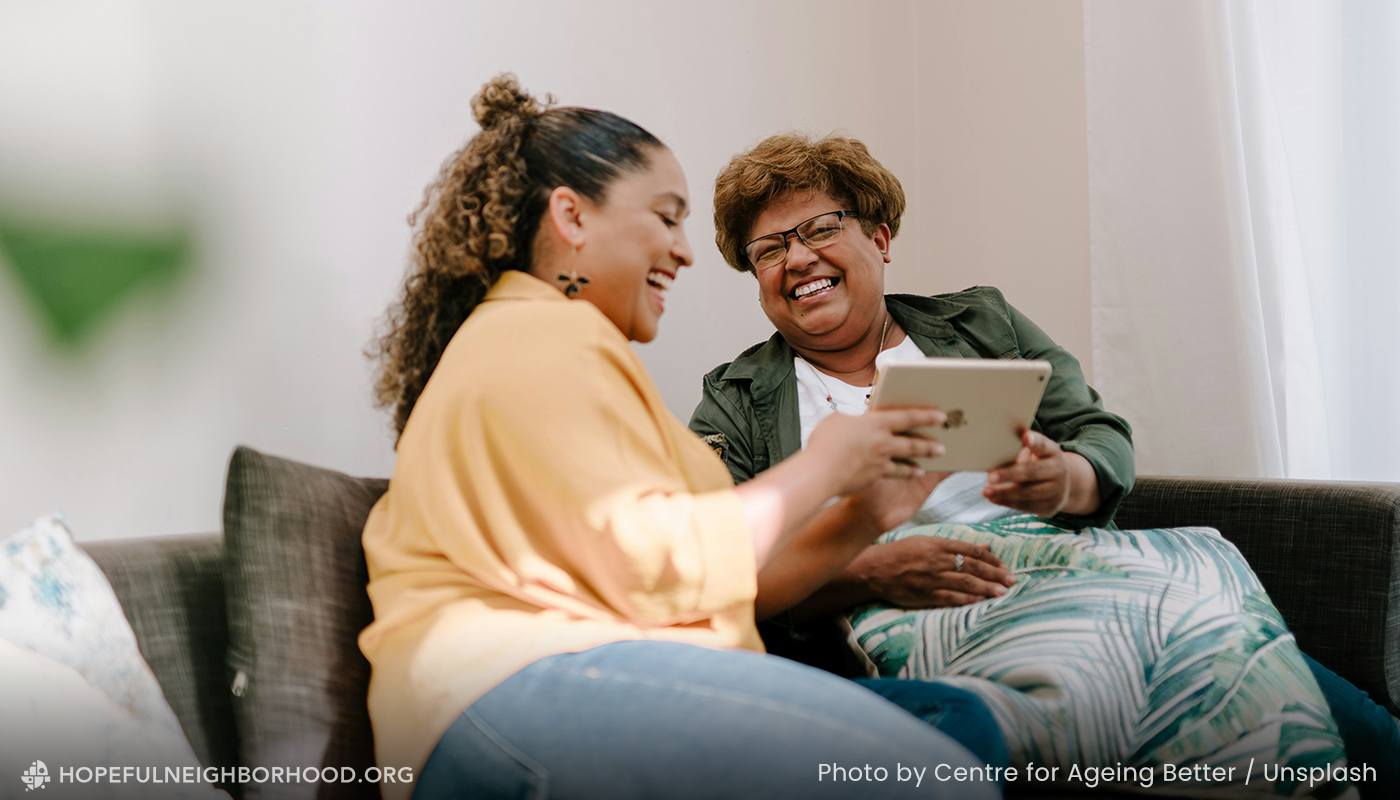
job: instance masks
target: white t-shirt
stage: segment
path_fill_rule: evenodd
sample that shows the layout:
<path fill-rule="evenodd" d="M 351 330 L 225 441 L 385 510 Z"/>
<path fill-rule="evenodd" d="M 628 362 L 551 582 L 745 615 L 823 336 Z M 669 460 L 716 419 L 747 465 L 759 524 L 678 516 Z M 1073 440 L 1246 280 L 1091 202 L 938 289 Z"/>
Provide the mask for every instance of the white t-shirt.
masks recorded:
<path fill-rule="evenodd" d="M 980 492 L 986 484 L 986 472 L 958 472 L 949 476 L 938 485 L 917 513 L 907 522 L 895 530 L 933 523 L 976 523 L 1007 516 L 1020 512 L 989 502 Z M 872 388 L 852 385 L 821 373 L 798 355 L 794 360 L 797 381 L 800 425 L 802 446 L 806 447 L 812 431 L 823 418 L 836 411 L 851 415 L 862 415 L 868 410 L 867 399 Z M 901 343 L 882 352 L 875 361 L 878 369 L 891 359 L 923 358 L 924 354 L 907 335 Z M 827 401 L 828 393 L 835 408 Z"/>

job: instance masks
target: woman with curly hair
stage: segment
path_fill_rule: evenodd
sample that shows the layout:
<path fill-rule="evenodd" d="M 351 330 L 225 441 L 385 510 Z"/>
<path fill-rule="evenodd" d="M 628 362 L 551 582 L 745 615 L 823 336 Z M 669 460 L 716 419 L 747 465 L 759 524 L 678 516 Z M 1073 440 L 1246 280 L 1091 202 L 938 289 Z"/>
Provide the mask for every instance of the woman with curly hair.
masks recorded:
<path fill-rule="evenodd" d="M 894 410 L 820 425 L 803 454 L 736 489 L 717 455 L 670 413 L 628 341 L 651 341 L 676 274 L 693 259 L 681 225 L 690 207 L 685 178 L 672 152 L 639 126 L 606 111 L 543 106 L 502 75 L 487 84 L 472 104 L 482 130 L 448 161 L 423 204 L 412 266 L 380 347 L 379 399 L 395 408 L 398 458 L 388 491 L 373 509 L 363 534 L 375 619 L 359 640 L 373 671 L 368 700 L 380 764 L 415 767 L 416 784 L 384 784 L 386 797 L 477 797 L 638 798 L 940 795 L 931 767 L 986 767 L 957 742 L 863 688 L 815 669 L 764 655 L 754 622 L 755 572 L 793 537 L 869 540 L 914 512 L 933 480 L 905 463 L 941 451 L 935 442 L 898 433 L 943 420 L 936 410 Z M 947 719 L 964 730 L 995 729 L 980 705 Z M 959 797 L 998 797 L 993 780 L 957 786 Z"/>

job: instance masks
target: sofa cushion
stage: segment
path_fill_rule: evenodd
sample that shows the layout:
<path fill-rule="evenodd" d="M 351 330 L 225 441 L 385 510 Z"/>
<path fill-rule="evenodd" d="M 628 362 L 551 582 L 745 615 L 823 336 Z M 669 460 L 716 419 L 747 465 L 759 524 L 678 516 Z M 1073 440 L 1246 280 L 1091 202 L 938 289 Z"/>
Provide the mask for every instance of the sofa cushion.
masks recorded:
<path fill-rule="evenodd" d="M 202 765 L 228 768 L 238 765 L 237 737 L 225 668 L 228 644 L 223 579 L 223 547 L 221 533 L 186 536 L 164 536 L 142 539 L 123 539 L 84 543 L 83 547 L 105 575 L 134 633 L 139 649 L 157 680 Z"/>
<path fill-rule="evenodd" d="M 224 506 L 225 548 L 225 583 L 229 636 L 228 666 L 242 765 L 254 768 L 350 767 L 361 773 L 374 763 L 373 738 L 366 708 L 369 666 L 357 646 L 357 635 L 373 618 L 366 591 L 367 573 L 360 537 L 368 512 L 387 487 L 387 481 L 357 478 L 238 447 L 230 462 Z M 297 797 L 378 797 L 377 784 L 352 782 L 246 784 L 244 798 Z"/>
<path fill-rule="evenodd" d="M 1114 520 L 1123 528 L 1155 528 L 1205 525 L 1216 528 L 1239 548 L 1278 606 L 1303 651 L 1366 692 L 1393 713 L 1400 716 L 1400 483 L 1353 483 L 1349 482 L 1141 476 Z"/>
<path fill-rule="evenodd" d="M 70 791 L 56 786 L 62 771 L 97 765 L 156 765 L 180 770 L 200 767 L 181 726 L 138 649 L 137 640 L 110 585 L 94 561 L 73 543 L 67 524 L 59 514 L 41 518 L 21 532 L 0 541 L 0 697 L 0 796 L 11 797 L 24 784 L 26 791 L 47 788 L 46 796 Z M 168 787 L 165 797 L 208 798 L 225 796 L 204 783 Z M 129 785 L 107 788 L 103 797 L 146 797 L 151 787 L 134 780 Z"/>
<path fill-rule="evenodd" d="M 1135 769 L 1187 764 L 1240 765 L 1240 771 L 1214 779 L 1213 790 L 1245 790 L 1249 758 L 1285 771 L 1341 762 L 1347 756 L 1326 699 L 1284 621 L 1239 551 L 1216 531 L 1206 527 L 1150 530 L 1067 529 L 1028 514 L 968 525 L 936 524 L 885 535 L 886 540 L 924 534 L 988 547 L 1018 578 L 1003 596 L 951 608 L 909 610 L 872 602 L 849 611 L 854 639 L 878 666 L 880 676 L 943 681 L 972 692 L 986 703 L 1005 734 L 1013 763 L 1064 767 L 1121 763 Z M 1322 797 L 1339 796 L 1347 788 L 1344 776 L 1328 775 L 1306 792 Z M 1129 791 L 1137 779 L 1132 772 L 1104 777 L 1104 784 Z M 1071 771 L 1066 789 L 1076 784 Z"/>

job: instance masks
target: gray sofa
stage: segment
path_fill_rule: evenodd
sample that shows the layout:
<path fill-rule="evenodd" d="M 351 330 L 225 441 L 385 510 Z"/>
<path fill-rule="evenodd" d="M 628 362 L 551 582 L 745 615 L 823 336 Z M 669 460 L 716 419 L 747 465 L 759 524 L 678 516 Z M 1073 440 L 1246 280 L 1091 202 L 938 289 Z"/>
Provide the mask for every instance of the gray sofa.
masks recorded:
<path fill-rule="evenodd" d="M 387 484 L 381 479 L 358 479 L 239 448 L 230 466 L 223 533 L 93 543 L 85 547 L 109 578 L 135 632 L 139 644 L 202 763 L 215 766 L 279 764 L 366 767 L 372 763 L 372 741 L 363 701 L 368 670 L 353 637 L 370 620 L 359 531 L 371 505 Z M 1400 691 L 1400 485 L 1142 477 L 1119 513 L 1117 523 L 1126 528 L 1208 525 L 1218 529 L 1248 557 L 1305 650 L 1396 713 Z M 236 796 L 376 797 L 373 785 L 326 783 L 317 786 L 228 786 Z"/>

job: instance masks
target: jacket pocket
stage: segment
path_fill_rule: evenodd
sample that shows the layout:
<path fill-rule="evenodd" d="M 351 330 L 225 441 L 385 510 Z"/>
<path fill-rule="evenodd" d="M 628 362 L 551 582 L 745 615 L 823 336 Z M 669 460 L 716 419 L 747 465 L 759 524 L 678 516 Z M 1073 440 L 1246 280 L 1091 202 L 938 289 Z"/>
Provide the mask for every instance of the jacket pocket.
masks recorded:
<path fill-rule="evenodd" d="M 1014 334 L 1007 334 L 989 343 L 986 347 L 990 357 L 1003 360 L 1020 358 L 1021 356 Z"/>

